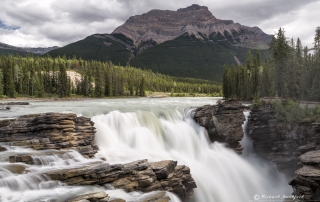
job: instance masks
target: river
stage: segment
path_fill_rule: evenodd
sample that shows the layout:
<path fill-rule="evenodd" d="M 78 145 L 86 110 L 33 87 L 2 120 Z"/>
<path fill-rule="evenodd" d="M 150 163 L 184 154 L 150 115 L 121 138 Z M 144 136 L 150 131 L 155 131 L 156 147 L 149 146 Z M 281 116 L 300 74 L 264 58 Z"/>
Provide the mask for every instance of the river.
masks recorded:
<path fill-rule="evenodd" d="M 7 160 L 10 155 L 25 153 L 30 153 L 39 156 L 39 152 L 32 151 L 28 149 L 17 147 L 7 147 L 8 151 L 0 152 L 0 193 L 2 201 L 64 201 L 69 197 L 93 191 L 105 190 L 112 198 L 122 197 L 128 201 L 138 201 L 148 196 L 148 194 L 136 193 L 127 194 L 120 190 L 114 190 L 104 187 L 86 186 L 88 187 L 65 186 L 39 175 L 42 169 L 50 169 L 54 167 L 64 168 L 98 160 L 103 157 L 111 164 L 118 163 L 124 163 L 142 159 L 153 161 L 171 159 L 190 167 L 191 173 L 197 184 L 192 202 L 245 202 L 266 196 L 291 195 L 292 189 L 288 184 L 288 180 L 283 174 L 279 173 L 274 165 L 261 159 L 254 154 L 251 141 L 246 131 L 245 138 L 240 142 L 244 147 L 243 155 L 239 155 L 219 143 L 210 143 L 205 129 L 196 124 L 193 120 L 191 107 L 201 106 L 207 104 L 216 104 L 218 98 L 136 98 L 134 99 L 100 99 L 96 100 L 44 102 L 40 101 L 30 101 L 30 105 L 22 106 L 13 106 L 11 110 L 0 113 L 0 119 L 15 117 L 27 114 L 50 112 L 75 113 L 79 116 L 91 117 L 97 130 L 96 137 L 96 142 L 99 147 L 99 151 L 96 155 L 97 159 L 90 160 L 83 158 L 78 152 L 70 151 L 63 155 L 43 155 L 41 160 L 37 160 L 38 165 L 18 165 L 26 167 L 27 172 L 20 174 L 9 172 Z M 167 193 L 174 202 L 181 201 L 171 193 Z M 250 114 L 246 112 L 246 118 Z M 246 121 L 243 127 L 246 127 Z"/>

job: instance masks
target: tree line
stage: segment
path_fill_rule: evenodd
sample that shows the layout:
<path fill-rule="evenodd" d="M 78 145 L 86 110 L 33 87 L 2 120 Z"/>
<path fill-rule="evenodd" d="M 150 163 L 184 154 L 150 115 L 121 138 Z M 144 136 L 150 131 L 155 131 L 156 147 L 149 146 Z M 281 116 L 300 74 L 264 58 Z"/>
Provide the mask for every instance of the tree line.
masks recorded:
<path fill-rule="evenodd" d="M 25 57 L 9 55 L 10 56 L 0 56 L 0 97 L 6 96 L 9 97 L 23 96 L 44 97 L 52 96 L 67 97 L 71 95 L 79 95 L 89 97 L 133 96 L 145 96 L 147 91 L 160 92 L 191 93 L 189 94 L 202 93 L 217 96 L 221 95 L 222 89 L 220 85 L 206 80 L 182 78 L 176 78 L 128 66 L 127 67 L 117 66 L 109 62 L 87 61 L 81 59 L 61 57 L 53 58 L 49 56 L 37 57 L 29 56 Z M 79 73 L 80 78 L 71 78 L 69 72 Z"/>
<path fill-rule="evenodd" d="M 259 51 L 255 57 L 248 51 L 245 64 L 238 66 L 224 66 L 223 83 L 223 91 L 224 97 L 228 99 L 233 98 L 244 100 L 250 100 L 261 97 L 278 97 L 286 99 L 316 101 L 320 101 L 320 27 L 317 27 L 314 39 L 314 47 L 312 51 L 307 47 L 303 47 L 300 39 L 298 38 L 295 42 L 293 39 L 289 40 L 285 35 L 284 29 L 280 28 L 275 36 L 272 37 L 269 50 L 270 56 L 266 61 L 261 61 L 261 57 Z"/>

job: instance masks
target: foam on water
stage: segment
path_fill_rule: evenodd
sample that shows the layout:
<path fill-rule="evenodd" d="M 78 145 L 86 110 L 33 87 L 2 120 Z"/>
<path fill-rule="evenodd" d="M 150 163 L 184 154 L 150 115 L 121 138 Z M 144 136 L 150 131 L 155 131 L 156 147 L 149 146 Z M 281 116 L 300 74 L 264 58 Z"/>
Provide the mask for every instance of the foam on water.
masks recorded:
<path fill-rule="evenodd" d="M 264 164 L 268 166 L 264 171 L 261 166 L 255 166 L 252 159 L 249 160 L 237 154 L 220 143 L 210 143 L 207 133 L 205 129 L 196 124 L 192 118 L 192 111 L 188 111 L 185 116 L 177 111 L 173 110 L 160 114 L 156 114 L 149 112 L 145 112 L 123 113 L 118 111 L 114 111 L 105 115 L 94 116 L 93 120 L 97 129 L 96 137 L 96 141 L 100 149 L 97 156 L 106 158 L 111 163 L 123 163 L 141 159 L 148 159 L 151 161 L 157 161 L 167 159 L 177 160 L 179 164 L 183 164 L 189 166 L 198 187 L 195 191 L 195 196 L 193 200 L 199 202 L 204 202 L 208 201 L 212 202 L 245 201 L 252 200 L 255 194 L 276 195 L 290 194 L 291 191 L 285 178 L 275 170 L 274 173 L 266 173 L 265 170 L 270 168 L 270 164 Z M 274 182 L 274 175 L 279 178 Z"/>

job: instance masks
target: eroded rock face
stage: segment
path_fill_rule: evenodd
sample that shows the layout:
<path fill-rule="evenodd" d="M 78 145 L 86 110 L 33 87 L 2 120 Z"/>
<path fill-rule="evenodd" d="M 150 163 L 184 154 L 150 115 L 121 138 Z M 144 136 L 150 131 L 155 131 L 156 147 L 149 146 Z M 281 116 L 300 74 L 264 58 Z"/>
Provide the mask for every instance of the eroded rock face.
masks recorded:
<path fill-rule="evenodd" d="M 149 12 L 144 14 L 131 17 L 122 25 L 115 29 L 112 34 L 122 34 L 131 39 L 136 46 L 137 46 L 143 42 L 152 41 L 159 44 L 165 41 L 172 40 L 185 33 L 196 36 L 197 38 L 202 39 L 204 35 L 208 37 L 210 36 L 215 39 L 226 40 L 237 46 L 267 48 L 271 39 L 270 35 L 265 34 L 262 30 L 257 27 L 250 27 L 244 26 L 238 23 L 235 23 L 231 20 L 220 20 L 214 17 L 207 7 L 194 4 L 186 8 L 181 8 L 176 11 L 162 10 L 152 10 Z"/>
<path fill-rule="evenodd" d="M 296 195 L 305 195 L 304 199 L 306 200 L 320 201 L 320 145 L 320 123 L 312 123 L 314 133 L 313 142 L 308 146 L 306 151 L 310 150 L 299 157 L 300 163 L 299 161 L 300 168 L 295 172 L 296 176 L 290 181 L 290 185 L 292 185 L 294 191 L 293 194 Z"/>
<path fill-rule="evenodd" d="M 239 142 L 242 140 L 243 136 L 242 124 L 245 119 L 243 112 L 246 107 L 239 102 L 235 101 L 227 101 L 214 105 L 206 105 L 195 109 L 194 120 L 201 126 L 205 127 L 208 133 L 209 137 L 212 142 L 216 141 L 223 142 L 227 143 L 227 146 L 233 149 L 238 153 L 241 153 L 243 149 Z"/>
<path fill-rule="evenodd" d="M 276 121 L 274 111 L 271 105 L 265 105 L 251 110 L 251 117 L 249 121 L 250 134 L 253 140 L 254 149 L 259 156 L 266 158 L 277 164 L 279 171 L 292 176 L 295 175 L 289 183 L 293 188 L 293 195 L 300 197 L 299 199 L 306 201 L 320 201 L 320 123 L 316 123 L 312 121 L 299 122 L 295 123 L 280 123 Z"/>
<path fill-rule="evenodd" d="M 304 154 L 300 156 L 300 160 L 302 165 L 302 167 L 295 172 L 296 174 L 295 178 L 292 179 L 289 184 L 292 185 L 294 191 L 293 194 L 296 195 L 300 196 L 304 195 L 304 199 L 307 201 L 309 200 L 316 201 L 320 201 L 320 193 L 319 195 L 320 187 L 320 154 L 320 150 L 315 150 L 317 151 L 311 151 Z"/>
<path fill-rule="evenodd" d="M 53 180 L 58 180 L 69 185 L 102 185 L 108 183 L 118 189 L 122 189 L 128 192 L 137 191 L 148 192 L 158 190 L 163 190 L 172 192 L 178 195 L 181 199 L 186 201 L 193 196 L 193 189 L 196 188 L 196 184 L 191 175 L 188 166 L 178 165 L 176 161 L 162 161 L 149 164 L 147 160 L 142 160 L 126 164 L 120 164 L 110 165 L 107 163 L 98 162 L 93 165 L 87 165 L 80 167 L 70 169 L 50 171 L 44 173 Z"/>
<path fill-rule="evenodd" d="M 304 153 L 315 149 L 316 147 L 314 140 L 315 134 L 312 126 L 313 122 L 310 121 L 293 123 L 280 123 L 276 121 L 274 111 L 271 105 L 266 105 L 251 109 L 251 117 L 248 122 L 249 130 L 249 134 L 252 138 L 255 151 L 258 155 L 271 161 L 277 164 L 278 170 L 291 176 L 293 176 L 298 167 L 299 156 Z"/>
<path fill-rule="evenodd" d="M 74 114 L 48 113 L 44 114 L 39 114 L 22 116 L 16 119 L 4 120 L 0 120 L 0 142 L 8 142 L 15 146 L 22 146 L 31 148 L 36 150 L 53 149 L 74 149 L 86 157 L 93 157 L 97 151 L 97 147 L 94 146 L 94 135 L 95 131 L 94 124 L 89 118 L 82 117 L 78 117 Z"/>

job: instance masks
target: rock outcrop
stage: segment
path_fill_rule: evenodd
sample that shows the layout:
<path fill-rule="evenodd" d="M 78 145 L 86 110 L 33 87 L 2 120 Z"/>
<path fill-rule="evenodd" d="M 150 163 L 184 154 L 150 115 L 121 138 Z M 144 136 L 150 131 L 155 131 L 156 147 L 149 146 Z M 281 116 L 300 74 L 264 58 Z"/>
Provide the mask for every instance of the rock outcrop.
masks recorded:
<path fill-rule="evenodd" d="M 253 147 L 258 155 L 271 161 L 277 164 L 278 170 L 291 176 L 294 176 L 294 171 L 298 169 L 299 156 L 304 153 L 315 149 L 314 140 L 315 136 L 312 125 L 314 121 L 308 121 L 292 123 L 283 123 L 276 120 L 274 111 L 272 105 L 265 105 L 251 109 L 250 119 L 248 123 L 249 129 L 249 134 L 253 141 Z"/>
<path fill-rule="evenodd" d="M 200 39 L 204 36 L 208 37 L 211 35 L 218 39 L 231 41 L 233 45 L 247 47 L 249 43 L 251 47 L 262 47 L 267 48 L 271 39 L 270 35 L 265 34 L 262 30 L 257 27 L 250 27 L 244 26 L 238 23 L 235 23 L 231 20 L 222 20 L 215 18 L 206 6 L 201 6 L 194 4 L 186 8 L 177 9 L 177 11 L 161 10 L 156 9 L 144 14 L 130 17 L 125 23 L 114 30 L 112 34 L 122 34 L 131 39 L 137 47 L 142 42 L 154 41 L 157 44 L 174 39 L 185 33 L 195 36 Z"/>
<path fill-rule="evenodd" d="M 146 160 L 142 160 L 126 164 L 120 164 L 110 165 L 107 163 L 98 162 L 92 166 L 92 164 L 81 167 L 45 172 L 45 174 L 53 180 L 58 180 L 68 185 L 100 185 L 109 184 L 118 189 L 122 189 L 128 192 L 137 191 L 148 192 L 158 190 L 163 190 L 172 192 L 179 196 L 183 200 L 189 200 L 193 194 L 193 188 L 197 188 L 195 182 L 191 176 L 188 166 L 178 165 L 176 161 L 165 161 L 150 163 Z"/>
<path fill-rule="evenodd" d="M 295 172 L 296 176 L 291 180 L 289 184 L 292 185 L 294 191 L 293 194 L 296 195 L 305 195 L 304 200 L 309 201 L 307 200 L 314 201 L 320 201 L 320 193 L 319 195 L 320 189 L 320 123 L 313 123 L 313 128 L 315 135 L 312 143 L 305 147 L 307 152 L 303 154 L 299 157 L 299 163 L 300 168 Z M 300 149 L 301 151 L 301 146 Z"/>
<path fill-rule="evenodd" d="M 238 153 L 241 153 L 243 148 L 239 142 L 242 140 L 243 136 L 242 124 L 245 119 L 243 111 L 247 108 L 238 101 L 226 101 L 222 103 L 221 102 L 216 105 L 206 105 L 195 109 L 194 115 L 194 119 L 199 125 L 204 127 L 207 131 L 210 139 L 213 143 L 215 141 L 227 143 L 227 146 L 233 149 Z"/>
<path fill-rule="evenodd" d="M 16 119 L 8 119 L 0 121 L 0 142 L 10 142 L 11 145 L 28 147 L 36 150 L 53 149 L 74 149 L 86 157 L 93 157 L 97 150 L 97 148 L 94 144 L 94 136 L 95 132 L 94 123 L 88 118 L 82 117 L 78 117 L 74 114 L 47 113 L 45 114 L 39 114 L 22 116 Z"/>
<path fill-rule="evenodd" d="M 275 119 L 276 115 L 271 105 L 265 105 L 252 109 L 251 116 L 249 123 L 250 135 L 253 140 L 253 145 L 255 150 L 258 155 L 267 159 L 277 164 L 278 170 L 290 176 L 294 176 L 292 180 L 289 183 L 294 189 L 293 195 L 296 196 L 305 201 L 320 201 L 320 123 L 318 123 L 313 120 L 291 123 L 287 123 L 279 122 Z"/>

